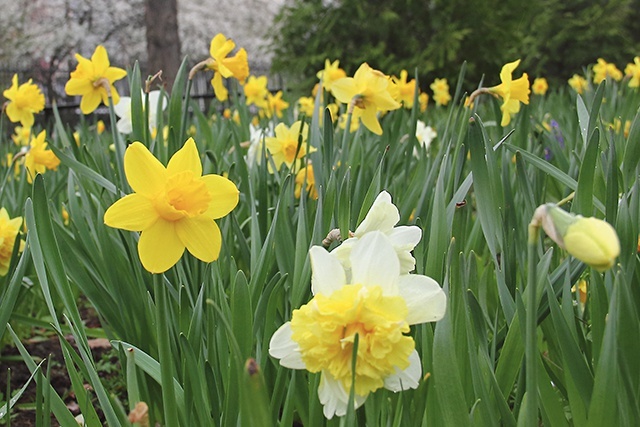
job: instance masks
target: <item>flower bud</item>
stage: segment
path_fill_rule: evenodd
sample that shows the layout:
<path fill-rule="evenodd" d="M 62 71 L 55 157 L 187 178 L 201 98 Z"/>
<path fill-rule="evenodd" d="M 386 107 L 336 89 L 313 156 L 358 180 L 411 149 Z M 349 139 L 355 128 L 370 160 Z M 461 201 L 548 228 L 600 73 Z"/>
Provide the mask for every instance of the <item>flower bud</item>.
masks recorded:
<path fill-rule="evenodd" d="M 601 272 L 605 271 L 613 266 L 620 252 L 620 243 L 615 229 L 608 223 L 597 218 L 571 214 L 552 204 L 546 204 L 537 208 L 532 222 L 542 227 L 550 238 L 556 242 L 560 247 L 566 250 L 573 256 Z"/>

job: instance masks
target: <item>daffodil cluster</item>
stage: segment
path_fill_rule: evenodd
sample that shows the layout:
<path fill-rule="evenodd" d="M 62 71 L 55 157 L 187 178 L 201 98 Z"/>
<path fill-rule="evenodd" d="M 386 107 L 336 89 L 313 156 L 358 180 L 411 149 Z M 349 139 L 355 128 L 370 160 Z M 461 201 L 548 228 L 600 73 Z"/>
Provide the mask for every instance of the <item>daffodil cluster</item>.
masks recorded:
<path fill-rule="evenodd" d="M 399 214 L 388 193 L 384 192 L 378 196 L 371 209 L 352 237 L 330 253 L 321 246 L 313 246 L 309 252 L 312 270 L 311 289 L 314 296 L 311 301 L 293 312 L 291 320 L 280 327 L 271 338 L 269 351 L 272 357 L 279 359 L 281 365 L 293 369 L 304 369 L 321 375 L 318 394 L 326 418 L 346 415 L 350 391 L 354 392 L 354 408 L 361 406 L 369 394 L 381 388 L 397 392 L 418 387 L 422 375 L 421 362 L 413 339 L 408 335 L 411 325 L 440 320 L 446 311 L 446 296 L 437 282 L 425 275 L 409 274 L 416 264 L 410 252 L 420 240 L 421 230 L 417 227 L 394 227 L 399 219 Z M 351 367 L 355 351 L 355 374 Z"/>

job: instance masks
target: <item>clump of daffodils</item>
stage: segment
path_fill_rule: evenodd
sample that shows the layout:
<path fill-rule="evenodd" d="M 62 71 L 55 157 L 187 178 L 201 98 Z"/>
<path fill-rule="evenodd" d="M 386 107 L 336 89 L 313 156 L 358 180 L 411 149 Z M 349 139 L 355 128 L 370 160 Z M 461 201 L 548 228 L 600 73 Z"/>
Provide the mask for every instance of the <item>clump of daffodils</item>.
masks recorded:
<path fill-rule="evenodd" d="M 538 207 L 535 212 L 530 226 L 543 228 L 545 232 L 553 241 L 572 255 L 600 272 L 610 269 L 615 263 L 616 259 L 620 253 L 620 243 L 615 229 L 608 222 L 592 217 L 585 217 L 569 213 L 554 204 L 546 204 Z"/>
<path fill-rule="evenodd" d="M 354 408 L 362 406 L 369 394 L 381 388 L 397 392 L 418 387 L 422 374 L 420 359 L 413 338 L 408 335 L 411 325 L 440 320 L 445 314 L 446 296 L 437 282 L 424 275 L 408 274 L 407 269 L 416 262 L 403 263 L 399 255 L 414 245 L 416 231 L 397 227 L 394 232 L 395 218 L 393 208 L 387 204 L 388 193 L 384 194 L 366 218 L 356 232 L 357 236 L 346 240 L 349 249 L 340 254 L 336 251 L 330 252 L 319 246 L 312 247 L 309 252 L 312 270 L 312 300 L 293 312 L 291 320 L 280 327 L 271 338 L 269 351 L 272 357 L 279 359 L 281 365 L 293 369 L 304 369 L 321 375 L 318 395 L 326 418 L 346 415 L 350 391 L 354 392 Z M 351 367 L 355 351 L 355 374 Z"/>

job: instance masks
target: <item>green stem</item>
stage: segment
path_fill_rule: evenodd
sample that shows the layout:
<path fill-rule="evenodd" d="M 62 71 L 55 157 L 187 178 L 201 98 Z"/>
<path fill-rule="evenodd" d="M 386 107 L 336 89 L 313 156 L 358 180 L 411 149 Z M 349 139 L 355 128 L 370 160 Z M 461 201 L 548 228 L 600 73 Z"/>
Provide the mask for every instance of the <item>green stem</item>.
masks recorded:
<path fill-rule="evenodd" d="M 536 270 L 537 266 L 536 261 L 536 244 L 538 240 L 539 232 L 539 225 L 530 223 L 528 233 L 528 273 L 525 330 L 525 360 L 526 378 L 527 418 L 524 425 L 530 427 L 536 427 L 538 424 L 537 384 L 536 367 L 538 354 L 537 353 L 537 313 Z"/>
<path fill-rule="evenodd" d="M 125 148 L 124 143 L 118 130 L 117 127 L 116 115 L 112 98 L 108 96 L 109 104 L 108 103 L 111 129 L 114 140 L 114 143 L 116 155 L 116 185 L 121 190 L 126 189 L 126 184 L 124 178 L 124 166 L 123 161 Z"/>
<path fill-rule="evenodd" d="M 188 114 L 188 110 L 190 99 L 190 92 L 192 84 L 192 80 L 187 78 L 187 84 L 185 93 L 184 97 L 182 117 L 180 132 L 179 136 L 180 140 L 184 142 L 186 134 L 186 126 Z"/>

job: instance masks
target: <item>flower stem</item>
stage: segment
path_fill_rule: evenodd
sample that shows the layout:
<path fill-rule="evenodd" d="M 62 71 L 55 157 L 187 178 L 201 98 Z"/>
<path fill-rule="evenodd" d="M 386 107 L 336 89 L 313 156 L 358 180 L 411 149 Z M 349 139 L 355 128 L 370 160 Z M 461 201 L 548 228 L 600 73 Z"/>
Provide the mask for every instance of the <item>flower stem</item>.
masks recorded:
<path fill-rule="evenodd" d="M 524 425 L 528 427 L 536 427 L 538 424 L 537 384 L 536 367 L 538 354 L 537 353 L 537 320 L 536 263 L 536 246 L 539 234 L 539 226 L 537 220 L 532 220 L 528 229 L 528 267 L 527 294 L 525 328 L 525 358 L 527 411 Z"/>
<path fill-rule="evenodd" d="M 123 159 L 125 147 L 121 136 L 117 128 L 115 111 L 112 99 L 110 95 L 108 98 L 109 102 L 108 106 L 109 110 L 110 123 L 113 137 L 116 155 L 116 163 L 117 167 L 116 172 L 116 186 L 122 190 L 126 188 Z"/>

